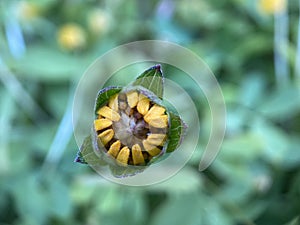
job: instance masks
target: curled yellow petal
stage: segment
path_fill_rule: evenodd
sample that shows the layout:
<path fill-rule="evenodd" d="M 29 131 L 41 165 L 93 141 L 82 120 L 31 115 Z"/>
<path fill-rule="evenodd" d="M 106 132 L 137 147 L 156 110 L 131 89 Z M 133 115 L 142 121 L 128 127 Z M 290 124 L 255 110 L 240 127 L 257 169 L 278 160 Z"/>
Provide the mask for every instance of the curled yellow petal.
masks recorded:
<path fill-rule="evenodd" d="M 131 107 L 129 108 L 133 108 L 137 105 L 138 101 L 138 93 L 135 91 L 130 92 L 126 93 L 127 97 L 127 101 L 129 106 Z"/>
<path fill-rule="evenodd" d="M 118 112 L 118 94 L 117 94 L 113 96 L 109 99 L 109 101 L 108 106 L 113 110 L 116 112 Z"/>
<path fill-rule="evenodd" d="M 125 147 L 122 148 L 119 153 L 116 159 L 116 160 L 122 164 L 126 164 L 127 165 L 130 152 L 129 148 L 125 146 Z"/>
<path fill-rule="evenodd" d="M 150 144 L 156 146 L 162 146 L 164 143 L 165 142 L 166 134 L 150 134 L 147 139 L 147 140 L 149 143 Z"/>
<path fill-rule="evenodd" d="M 110 147 L 107 153 L 114 157 L 115 158 L 116 158 L 120 150 L 121 144 L 122 143 L 118 140 L 119 141 L 114 142 Z"/>
<path fill-rule="evenodd" d="M 116 112 L 107 106 L 105 106 L 103 107 L 98 110 L 98 114 L 99 114 L 104 117 L 113 121 L 119 121 L 120 119 L 120 115 Z"/>
<path fill-rule="evenodd" d="M 148 112 L 150 103 L 149 99 L 144 99 L 140 101 L 139 101 L 137 105 L 137 109 L 140 114 L 144 115 Z"/>
<path fill-rule="evenodd" d="M 139 99 L 137 105 L 137 109 L 140 114 L 144 115 L 148 112 L 150 104 L 150 100 L 145 96 L 143 94 L 139 94 Z"/>
<path fill-rule="evenodd" d="M 147 140 L 144 140 L 143 143 L 144 148 L 151 156 L 155 156 L 159 154 L 161 151 L 160 149 L 155 146 L 150 144 Z"/>
<path fill-rule="evenodd" d="M 157 105 L 154 105 L 154 107 L 153 105 L 144 117 L 144 119 L 148 124 L 150 121 L 151 120 L 158 117 L 159 116 L 164 114 L 165 110 L 166 109 L 162 107 Z"/>
<path fill-rule="evenodd" d="M 140 148 L 139 144 L 136 144 L 132 146 L 132 152 L 133 164 L 135 165 L 142 164 L 146 163 L 144 161 L 143 153 L 142 155 L 141 146 Z"/>
<path fill-rule="evenodd" d="M 113 138 L 114 134 L 114 133 L 113 129 L 109 129 L 107 130 L 106 130 L 98 135 L 98 136 L 100 139 L 103 145 L 105 145 Z"/>
<path fill-rule="evenodd" d="M 149 125 L 157 128 L 166 128 L 168 124 L 168 116 L 166 115 L 161 115 L 161 116 L 154 118 L 150 120 L 149 121 Z"/>
<path fill-rule="evenodd" d="M 94 126 L 96 131 L 98 131 L 108 127 L 112 125 L 112 121 L 108 119 L 96 119 L 94 122 Z"/>

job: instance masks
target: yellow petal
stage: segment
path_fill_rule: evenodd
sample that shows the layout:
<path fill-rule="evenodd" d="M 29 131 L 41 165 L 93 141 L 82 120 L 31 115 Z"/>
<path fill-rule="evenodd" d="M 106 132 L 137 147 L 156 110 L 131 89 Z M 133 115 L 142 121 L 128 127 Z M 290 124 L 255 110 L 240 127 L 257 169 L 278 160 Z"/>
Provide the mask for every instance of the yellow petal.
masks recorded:
<path fill-rule="evenodd" d="M 120 150 L 121 144 L 122 143 L 118 140 L 119 141 L 114 142 L 110 147 L 107 153 L 114 157 L 115 158 L 116 158 Z"/>
<path fill-rule="evenodd" d="M 98 131 L 108 127 L 112 125 L 112 121 L 108 119 L 96 119 L 94 122 L 94 126 L 96 131 Z"/>
<path fill-rule="evenodd" d="M 143 145 L 145 149 L 151 156 L 155 156 L 159 154 L 161 151 L 161 150 L 153 145 L 152 145 L 146 140 L 144 140 L 143 143 Z"/>
<path fill-rule="evenodd" d="M 118 94 L 117 94 L 113 96 L 109 99 L 109 101 L 108 106 L 113 110 L 116 112 L 118 112 Z"/>
<path fill-rule="evenodd" d="M 136 144 L 132 146 L 132 152 L 133 164 L 135 165 L 142 164 L 146 163 L 144 161 L 143 153 L 142 155 L 141 147 L 137 144 Z"/>
<path fill-rule="evenodd" d="M 123 147 L 120 151 L 116 159 L 119 162 L 123 164 L 126 164 L 127 165 L 130 152 L 129 148 L 127 147 Z"/>
<path fill-rule="evenodd" d="M 162 146 L 164 144 L 166 136 L 166 134 L 150 134 L 147 139 L 147 140 L 149 143 L 149 144 L 157 146 Z"/>
<path fill-rule="evenodd" d="M 120 119 L 120 115 L 116 112 L 107 106 L 105 106 L 103 107 L 98 110 L 98 114 L 99 114 L 104 117 L 113 121 L 119 121 Z"/>
<path fill-rule="evenodd" d="M 164 114 L 165 110 L 166 109 L 162 107 L 157 105 L 153 105 L 155 106 L 152 106 L 148 112 L 144 117 L 144 120 L 148 123 L 149 123 L 151 119 L 157 118 L 159 116 Z"/>
<path fill-rule="evenodd" d="M 161 115 L 161 116 L 154 118 L 149 121 L 149 125 L 157 128 L 166 128 L 168 124 L 168 116 L 166 115 Z"/>
<path fill-rule="evenodd" d="M 129 106 L 131 107 L 129 108 L 133 108 L 137 105 L 138 101 L 138 93 L 135 91 L 130 92 L 126 93 L 127 97 L 127 101 Z"/>
<path fill-rule="evenodd" d="M 147 97 L 142 94 L 139 94 L 139 100 L 137 104 L 137 109 L 140 114 L 145 115 L 148 111 L 149 109 L 150 101 Z"/>
<path fill-rule="evenodd" d="M 113 129 L 109 129 L 99 134 L 98 136 L 100 139 L 103 145 L 105 145 L 113 138 L 114 134 L 114 133 Z"/>

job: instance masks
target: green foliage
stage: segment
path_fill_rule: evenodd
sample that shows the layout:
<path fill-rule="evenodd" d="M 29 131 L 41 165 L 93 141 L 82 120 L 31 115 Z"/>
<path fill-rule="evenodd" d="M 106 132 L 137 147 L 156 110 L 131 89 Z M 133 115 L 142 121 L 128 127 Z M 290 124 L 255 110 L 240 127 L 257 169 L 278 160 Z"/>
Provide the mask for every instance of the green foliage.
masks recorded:
<path fill-rule="evenodd" d="M 261 1 L 216 0 L 170 1 L 161 0 L 153 1 L 124 0 L 114 1 L 87 1 L 29 0 L 19 1 L 1 0 L 0 5 L 0 206 L 0 225 L 20 225 L 103 224 L 107 225 L 124 224 L 137 225 L 141 224 L 158 225 L 170 224 L 207 225 L 226 225 L 241 224 L 254 225 L 285 224 L 290 225 L 299 224 L 300 201 L 300 156 L 299 152 L 300 118 L 299 75 L 294 74 L 297 52 L 297 41 L 299 6 L 297 1 L 287 1 L 290 30 L 286 56 L 290 73 L 286 84 L 275 78 L 274 47 L 274 16 L 256 7 Z M 67 112 L 73 97 L 73 90 L 87 67 L 97 57 L 116 46 L 133 40 L 157 39 L 168 40 L 181 44 L 202 57 L 216 75 L 224 95 L 227 111 L 227 129 L 221 151 L 210 167 L 201 173 L 196 170 L 209 137 L 211 126 L 211 115 L 209 106 L 203 94 L 191 79 L 182 76 L 182 72 L 162 63 L 165 75 L 182 86 L 196 103 L 201 127 L 197 149 L 185 167 L 174 176 L 164 182 L 145 187 L 132 187 L 120 186 L 105 180 L 85 165 L 72 163 L 78 147 L 70 132 L 71 117 Z M 116 78 L 117 82 L 111 85 L 122 85 L 135 78 L 133 73 L 126 77 Z M 76 27 L 68 30 L 64 25 L 72 23 Z M 71 39 L 59 37 L 60 31 Z M 123 58 L 115 58 L 116 62 L 123 62 Z M 69 144 L 63 148 L 64 140 Z"/>

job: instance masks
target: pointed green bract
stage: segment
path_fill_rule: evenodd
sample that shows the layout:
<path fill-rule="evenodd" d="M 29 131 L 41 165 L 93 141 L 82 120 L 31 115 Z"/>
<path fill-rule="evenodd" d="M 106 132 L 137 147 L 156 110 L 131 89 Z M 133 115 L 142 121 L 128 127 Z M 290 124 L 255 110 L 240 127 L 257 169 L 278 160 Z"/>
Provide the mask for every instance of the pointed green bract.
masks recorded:
<path fill-rule="evenodd" d="M 75 162 L 83 164 L 87 164 L 87 162 L 85 161 L 83 156 L 80 150 L 77 152 L 77 153 L 76 157 L 74 161 Z"/>
<path fill-rule="evenodd" d="M 167 153 L 172 152 L 178 148 L 181 143 L 185 133 L 187 127 L 186 125 L 180 117 L 180 116 L 172 112 L 169 112 L 169 122 L 170 124 L 168 136 L 168 141 L 169 139 L 168 145 L 166 151 Z"/>
<path fill-rule="evenodd" d="M 84 139 L 83 143 L 80 148 L 74 161 L 77 162 L 84 164 L 88 164 L 90 162 L 89 158 L 94 159 L 96 156 L 94 152 L 93 147 L 91 135 L 89 135 Z"/>
<path fill-rule="evenodd" d="M 77 162 L 84 164 L 88 164 L 91 166 L 102 166 L 106 164 L 106 163 L 103 158 L 104 157 L 100 157 L 94 152 L 95 146 L 92 135 L 90 135 L 86 137 L 78 152 L 76 157 L 74 161 Z"/>
<path fill-rule="evenodd" d="M 166 151 L 166 153 L 168 153 L 172 152 L 178 148 L 182 141 L 184 137 L 186 132 L 187 126 L 184 121 L 183 121 L 179 115 L 179 114 L 175 107 L 169 102 L 165 100 L 164 99 L 163 104 L 167 109 L 167 110 L 169 117 L 169 127 L 168 138 L 169 140 L 168 145 Z"/>
<path fill-rule="evenodd" d="M 156 65 L 152 67 L 144 72 L 139 76 L 137 78 L 133 83 L 132 85 L 137 86 L 141 86 L 147 89 L 152 92 L 158 97 L 161 99 L 163 98 L 163 80 L 164 78 L 161 70 L 161 66 L 160 65 Z"/>
<path fill-rule="evenodd" d="M 96 116 L 98 111 L 100 107 L 107 103 L 107 102 L 109 99 L 109 98 L 118 93 L 122 90 L 122 87 L 111 87 L 111 86 L 103 89 L 98 92 L 95 104 L 95 108 L 94 111 Z"/>

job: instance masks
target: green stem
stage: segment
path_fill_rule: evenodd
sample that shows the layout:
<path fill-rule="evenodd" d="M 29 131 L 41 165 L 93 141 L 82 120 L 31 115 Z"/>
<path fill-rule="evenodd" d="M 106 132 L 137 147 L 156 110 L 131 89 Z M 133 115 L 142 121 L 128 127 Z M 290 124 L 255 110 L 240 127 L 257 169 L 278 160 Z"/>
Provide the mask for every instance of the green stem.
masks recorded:
<path fill-rule="evenodd" d="M 274 42 L 274 59 L 275 73 L 277 84 L 279 87 L 283 87 L 287 85 L 289 81 L 289 70 L 287 58 L 288 49 L 288 34 L 289 30 L 288 21 L 289 20 L 288 15 L 287 6 L 286 6 L 279 12 L 275 13 Z M 287 0 L 285 4 L 288 4 Z"/>
<path fill-rule="evenodd" d="M 295 64 L 295 77 L 298 85 L 300 88 L 300 0 L 299 1 L 299 11 L 298 28 L 298 33 L 297 46 L 297 50 Z"/>
<path fill-rule="evenodd" d="M 4 86 L 13 98 L 21 107 L 36 124 L 39 124 L 39 119 L 45 119 L 49 117 L 46 113 L 25 89 L 18 79 L 16 77 L 9 69 L 5 64 L 0 57 L 0 82 L 2 82 Z"/>
<path fill-rule="evenodd" d="M 0 121 L 0 128 L 1 126 L 0 133 L 0 174 L 9 171 L 10 165 L 10 160 L 8 152 L 9 152 L 9 144 L 12 125 L 11 124 L 12 119 L 14 115 L 13 110 L 14 112 L 13 105 L 14 105 L 10 95 L 6 92 L 7 93 L 1 93 L 2 95 L 1 102 Z"/>

